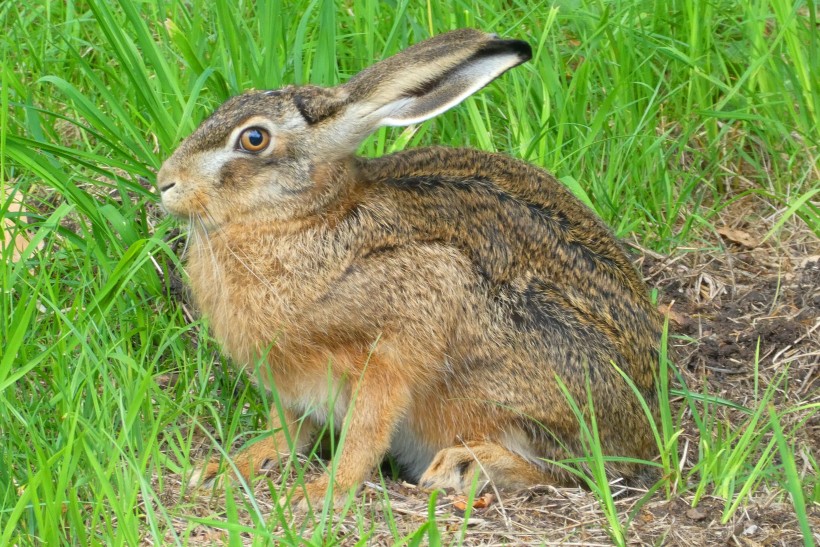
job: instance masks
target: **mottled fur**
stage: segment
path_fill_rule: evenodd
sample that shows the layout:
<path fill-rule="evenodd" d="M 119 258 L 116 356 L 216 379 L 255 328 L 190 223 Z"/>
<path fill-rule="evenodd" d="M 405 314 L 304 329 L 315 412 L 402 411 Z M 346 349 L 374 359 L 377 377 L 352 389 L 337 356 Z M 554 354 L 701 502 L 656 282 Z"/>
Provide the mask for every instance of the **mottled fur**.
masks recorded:
<path fill-rule="evenodd" d="M 424 486 L 466 488 L 479 468 L 500 486 L 520 487 L 538 483 L 572 483 L 572 476 L 543 460 L 564 458 L 580 451 L 579 426 L 555 378 L 559 376 L 584 410 L 589 383 L 605 454 L 651 459 L 656 451 L 644 411 L 611 362 L 628 374 L 654 412 L 659 321 L 642 281 L 605 225 L 547 172 L 509 157 L 467 149 L 427 148 L 366 160 L 352 155 L 359 140 L 387 120 L 439 113 L 529 56 L 527 45 L 466 29 L 434 38 L 374 66 L 336 89 L 290 87 L 273 92 L 251 92 L 230 100 L 185 141 L 163 167 L 157 179 L 167 210 L 193 222 L 187 269 L 196 300 L 226 352 L 242 368 L 264 360 L 262 380 L 277 392 L 286 409 L 284 422 L 274 409 L 271 418 L 274 434 L 233 457 L 245 477 L 289 450 L 282 430 L 308 414 L 295 445 L 302 450 L 332 411 L 338 426 L 346 416 L 350 423 L 335 480 L 339 493 L 360 484 L 388 451 Z M 251 125 L 270 129 L 274 143 L 261 154 L 235 151 L 238 132 Z M 610 471 L 628 478 L 640 475 L 639 465 L 611 464 Z M 328 485 L 327 477 L 308 485 L 308 498 L 320 499 Z M 195 479 L 212 478 L 219 467 L 212 462 Z"/>

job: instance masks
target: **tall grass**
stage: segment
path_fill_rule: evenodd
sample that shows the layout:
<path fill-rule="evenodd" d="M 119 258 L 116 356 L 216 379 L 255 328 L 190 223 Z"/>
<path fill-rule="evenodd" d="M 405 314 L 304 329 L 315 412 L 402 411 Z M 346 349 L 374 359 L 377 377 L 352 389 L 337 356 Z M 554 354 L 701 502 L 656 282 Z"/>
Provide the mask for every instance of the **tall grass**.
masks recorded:
<path fill-rule="evenodd" d="M 229 489 L 224 517 L 193 517 L 183 504 L 167 503 L 167 474 L 187 472 L 194 440 L 213 427 L 215 446 L 266 426 L 265 394 L 235 387 L 205 329 L 175 304 L 163 267 L 177 264 L 169 221 L 158 215 L 151 185 L 160 162 L 220 101 L 247 88 L 272 88 L 291 83 L 337 84 L 377 60 L 431 35 L 467 25 L 531 41 L 536 56 L 455 110 L 412 129 L 383 129 L 362 146 L 361 153 L 375 156 L 405 147 L 437 143 L 504 151 L 550 169 L 622 235 L 633 232 L 648 245 L 664 251 L 692 238 L 727 202 L 744 193 L 760 193 L 777 206 L 783 226 L 794 215 L 820 234 L 817 198 L 820 91 L 820 59 L 815 3 L 782 0 L 633 2 L 572 1 L 543 5 L 520 1 L 385 2 L 353 0 L 343 6 L 327 1 L 168 2 L 0 2 L 0 210 L 29 243 L 16 260 L 11 247 L 3 246 L 0 315 L 0 544 L 136 544 L 143 540 L 184 544 L 196 522 L 221 526 L 231 543 L 250 530 L 262 541 L 283 525 L 280 541 L 297 543 L 303 530 L 281 511 L 268 523 L 241 489 Z M 742 434 L 725 431 L 711 415 L 709 395 L 686 394 L 705 438 L 697 469 L 669 489 L 720 490 L 734 509 L 763 479 L 783 486 L 799 508 L 820 499 L 818 485 L 801 499 L 794 464 L 781 471 L 772 456 L 788 464 L 790 434 L 765 409 L 771 397 L 763 396 Z M 679 419 L 666 407 L 660 434 L 668 472 L 676 468 Z M 428 521 L 409 537 L 392 528 L 395 541 L 413 545 L 440 540 L 432 503 Z M 335 526 L 326 511 L 313 540 L 329 543 Z M 173 530 L 172 518 L 186 518 L 192 524 L 180 537 Z M 24 199 L 25 212 L 10 210 L 12 190 Z M 240 525 L 236 516 L 241 508 L 257 516 Z M 368 536 L 367 516 L 359 515 L 361 537 Z M 168 374 L 179 374 L 176 384 L 161 387 Z"/>

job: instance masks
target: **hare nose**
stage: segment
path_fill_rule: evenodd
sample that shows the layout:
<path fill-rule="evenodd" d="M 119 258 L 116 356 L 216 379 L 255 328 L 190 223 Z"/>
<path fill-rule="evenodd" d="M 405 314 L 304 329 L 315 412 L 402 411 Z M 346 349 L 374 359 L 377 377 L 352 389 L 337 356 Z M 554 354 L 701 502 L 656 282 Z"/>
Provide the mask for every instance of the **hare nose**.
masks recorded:
<path fill-rule="evenodd" d="M 172 188 L 177 184 L 175 182 L 171 182 L 158 187 L 161 193 L 163 193 Z"/>

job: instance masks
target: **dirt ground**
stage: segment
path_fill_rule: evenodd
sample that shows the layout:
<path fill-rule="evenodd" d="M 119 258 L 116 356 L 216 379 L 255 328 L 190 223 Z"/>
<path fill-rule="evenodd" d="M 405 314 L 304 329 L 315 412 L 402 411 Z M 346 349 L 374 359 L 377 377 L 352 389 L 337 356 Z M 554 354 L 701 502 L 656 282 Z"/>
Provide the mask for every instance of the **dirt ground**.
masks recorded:
<path fill-rule="evenodd" d="M 638 263 L 650 287 L 658 289 L 659 306 L 670 318 L 670 356 L 691 391 L 708 393 L 747 407 L 755 407 L 755 385 L 762 392 L 784 374 L 773 399 L 777 408 L 820 402 L 820 241 L 804 228 L 780 238 L 780 244 L 764 240 L 765 223 L 752 222 L 746 214 L 726 215 L 739 220 L 721 225 L 716 233 L 705 237 L 698 248 L 681 248 L 666 257 L 634 245 Z M 591 492 L 581 489 L 543 487 L 517 493 L 488 494 L 474 509 L 465 525 L 462 498 L 453 495 L 440 497 L 436 513 L 444 544 L 456 541 L 466 525 L 465 545 L 553 544 L 580 545 L 611 545 L 604 515 Z M 636 545 L 799 545 L 803 541 L 794 511 L 785 493 L 762 487 L 724 524 L 720 524 L 725 503 L 708 492 L 693 509 L 691 489 L 668 500 L 663 491 L 655 493 L 637 510 L 627 532 L 627 542 Z M 391 498 L 390 510 L 401 535 L 410 534 L 428 519 L 428 496 L 408 483 L 387 481 L 386 488 L 367 482 L 362 493 L 374 529 L 366 543 L 392 545 L 393 537 L 386 523 L 384 496 Z M 215 519 L 226 518 L 221 499 L 193 494 L 181 500 L 170 491 L 168 502 L 181 502 L 187 513 Z M 798 459 L 805 450 L 820 455 L 820 413 L 816 412 L 797 432 Z M 679 440 L 684 452 L 684 473 L 693 466 L 699 441 L 690 417 L 684 411 L 684 431 Z M 622 490 L 615 503 L 623 519 L 632 512 L 645 492 Z M 336 521 L 337 536 L 343 545 L 358 542 L 356 521 L 352 517 Z M 200 525 L 191 537 L 191 543 L 218 544 L 227 538 L 224 532 Z M 262 514 L 275 511 L 268 487 L 263 480 L 256 487 L 256 499 Z M 815 504 L 808 509 L 816 540 L 820 542 L 820 508 Z M 787 430 L 806 416 L 795 413 L 783 426 Z M 189 528 L 190 522 L 180 517 L 180 529 Z M 805 461 L 798 461 L 798 471 L 806 471 Z M 682 400 L 676 398 L 672 407 L 680 409 Z M 174 478 L 165 476 L 167 490 Z M 239 517 L 251 525 L 248 514 Z"/>

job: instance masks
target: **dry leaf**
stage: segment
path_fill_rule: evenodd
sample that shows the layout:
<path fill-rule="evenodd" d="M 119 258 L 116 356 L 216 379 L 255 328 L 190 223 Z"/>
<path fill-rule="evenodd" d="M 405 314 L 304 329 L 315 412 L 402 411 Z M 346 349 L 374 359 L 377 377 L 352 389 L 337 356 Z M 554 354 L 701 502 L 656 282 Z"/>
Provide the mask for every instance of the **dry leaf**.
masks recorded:
<path fill-rule="evenodd" d="M 466 496 L 456 496 L 453 501 L 453 506 L 456 510 L 461 511 L 466 511 L 467 505 L 467 501 L 468 501 Z"/>
<path fill-rule="evenodd" d="M 472 506 L 475 509 L 484 509 L 490 506 L 494 500 L 494 496 L 490 493 L 486 493 L 482 496 L 474 499 Z M 468 496 L 458 495 L 453 498 L 453 507 L 459 511 L 465 512 L 467 508 Z"/>
<path fill-rule="evenodd" d="M 494 498 L 493 494 L 489 493 L 485 493 L 484 495 L 479 498 L 475 499 L 473 504 L 474 508 L 482 509 L 490 506 L 494 502 Z"/>
<path fill-rule="evenodd" d="M 686 513 L 687 517 L 692 520 L 699 521 L 707 518 L 708 514 L 704 511 L 699 508 L 690 508 Z"/>
<path fill-rule="evenodd" d="M 760 245 L 760 242 L 750 234 L 744 231 L 724 226 L 717 229 L 718 234 L 728 241 L 750 249 L 754 249 Z"/>
<path fill-rule="evenodd" d="M 689 321 L 687 317 L 680 313 L 674 310 L 670 305 L 666 304 L 661 304 L 658 308 L 659 312 L 664 316 L 668 315 L 670 322 L 671 322 L 678 326 L 682 326 L 687 325 Z"/>
<path fill-rule="evenodd" d="M 12 262 L 18 262 L 22 253 L 28 245 L 30 241 L 25 231 L 19 229 L 14 220 L 10 218 L 4 218 L 3 222 L 4 240 L 3 249 L 13 246 L 12 253 Z M 11 213 L 18 213 L 24 211 L 19 197 L 12 188 L 7 188 L 5 200 L 12 198 L 7 211 Z M 37 247 L 38 250 L 43 247 L 42 241 Z"/>

